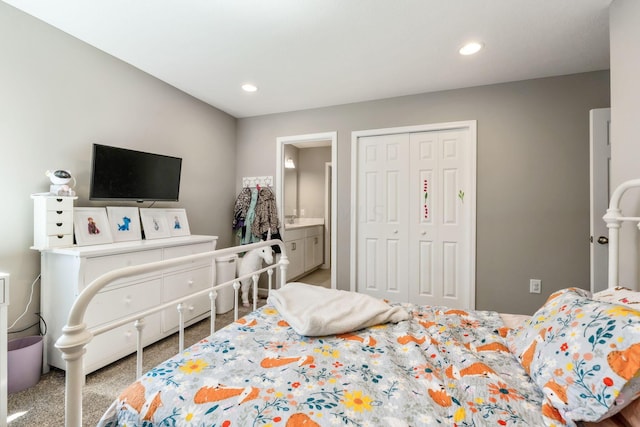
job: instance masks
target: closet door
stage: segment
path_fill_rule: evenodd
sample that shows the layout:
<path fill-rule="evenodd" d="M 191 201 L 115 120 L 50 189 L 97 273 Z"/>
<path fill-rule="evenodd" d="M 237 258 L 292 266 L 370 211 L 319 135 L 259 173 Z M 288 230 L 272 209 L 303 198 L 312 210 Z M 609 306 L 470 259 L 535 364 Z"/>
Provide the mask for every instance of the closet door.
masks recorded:
<path fill-rule="evenodd" d="M 470 251 L 471 237 L 471 211 L 467 196 L 470 190 L 469 154 L 467 132 L 461 130 L 414 133 L 410 135 L 410 180 L 409 257 L 409 301 L 417 304 L 440 305 L 458 308 L 469 308 L 471 255 Z"/>
<path fill-rule="evenodd" d="M 408 297 L 407 287 L 408 281 L 407 261 L 408 257 L 408 216 L 409 194 L 407 190 L 409 181 L 409 134 L 398 134 L 358 138 L 358 170 L 359 182 L 357 198 L 358 207 L 357 262 L 357 281 L 356 288 L 361 292 L 395 301 L 406 301 Z"/>

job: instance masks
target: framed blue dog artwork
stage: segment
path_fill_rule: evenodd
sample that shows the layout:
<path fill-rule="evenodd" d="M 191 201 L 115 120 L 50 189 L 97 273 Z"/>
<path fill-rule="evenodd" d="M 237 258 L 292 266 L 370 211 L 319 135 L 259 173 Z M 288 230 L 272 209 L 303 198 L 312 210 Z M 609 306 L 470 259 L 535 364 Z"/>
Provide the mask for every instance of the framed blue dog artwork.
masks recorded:
<path fill-rule="evenodd" d="M 140 219 L 138 207 L 127 207 L 107 206 L 107 213 L 110 226 L 111 232 L 114 242 L 130 241 L 141 240 L 141 232 Z"/>

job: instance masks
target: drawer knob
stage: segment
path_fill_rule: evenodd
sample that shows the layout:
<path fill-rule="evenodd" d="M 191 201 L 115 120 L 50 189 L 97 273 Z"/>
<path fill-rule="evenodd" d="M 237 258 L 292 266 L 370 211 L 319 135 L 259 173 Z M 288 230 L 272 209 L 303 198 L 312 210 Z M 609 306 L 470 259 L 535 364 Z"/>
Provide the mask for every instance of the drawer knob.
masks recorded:
<path fill-rule="evenodd" d="M 57 235 L 56 237 L 59 239 L 63 239 L 64 237 L 64 235 Z"/>
<path fill-rule="evenodd" d="M 189 286 L 192 286 L 194 284 L 194 280 L 193 279 L 189 279 L 191 280 L 187 280 L 189 281 L 187 282 Z"/>
<path fill-rule="evenodd" d="M 58 227 L 60 227 L 64 224 L 62 223 L 56 223 L 57 228 Z"/>
<path fill-rule="evenodd" d="M 132 303 L 132 298 L 130 296 L 126 296 L 124 300 L 124 301 L 126 305 L 130 305 L 131 301 Z"/>
<path fill-rule="evenodd" d="M 189 306 L 189 311 L 194 311 L 195 307 L 192 305 Z"/>
<path fill-rule="evenodd" d="M 55 212 L 58 213 L 56 214 L 60 215 L 64 212 L 60 210 Z"/>

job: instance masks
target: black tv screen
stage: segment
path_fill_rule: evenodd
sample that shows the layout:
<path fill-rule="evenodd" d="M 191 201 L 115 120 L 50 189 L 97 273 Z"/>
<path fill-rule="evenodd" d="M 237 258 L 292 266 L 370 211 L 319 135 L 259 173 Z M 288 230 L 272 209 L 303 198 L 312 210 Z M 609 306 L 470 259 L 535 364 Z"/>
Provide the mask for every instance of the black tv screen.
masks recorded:
<path fill-rule="evenodd" d="M 93 153 L 90 192 L 89 199 L 94 200 L 124 200 L 147 201 L 178 201 L 182 158 L 174 157 L 97 144 L 93 144 Z"/>

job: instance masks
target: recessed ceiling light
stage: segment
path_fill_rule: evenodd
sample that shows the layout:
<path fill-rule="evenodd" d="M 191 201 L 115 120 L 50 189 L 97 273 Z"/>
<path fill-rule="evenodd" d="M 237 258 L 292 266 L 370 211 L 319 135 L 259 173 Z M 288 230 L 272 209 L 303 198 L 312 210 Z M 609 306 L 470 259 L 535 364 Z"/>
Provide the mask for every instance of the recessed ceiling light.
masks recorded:
<path fill-rule="evenodd" d="M 474 54 L 478 52 L 483 48 L 483 44 L 478 42 L 471 42 L 466 44 L 461 48 L 459 49 L 459 53 L 462 55 L 470 55 Z"/>
<path fill-rule="evenodd" d="M 256 92 L 258 89 L 255 85 L 251 84 L 243 84 L 242 87 L 243 90 L 247 92 Z"/>

